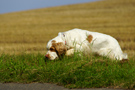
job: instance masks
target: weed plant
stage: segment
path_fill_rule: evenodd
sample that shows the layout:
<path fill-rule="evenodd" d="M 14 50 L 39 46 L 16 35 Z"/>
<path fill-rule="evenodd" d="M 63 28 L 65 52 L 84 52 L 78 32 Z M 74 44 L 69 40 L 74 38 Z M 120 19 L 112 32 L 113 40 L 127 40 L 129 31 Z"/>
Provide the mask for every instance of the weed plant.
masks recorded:
<path fill-rule="evenodd" d="M 4 54 L 0 56 L 0 82 L 3 83 L 15 82 L 18 83 L 29 83 L 33 82 L 48 83 L 54 83 L 60 85 L 62 85 L 68 88 L 99 88 L 103 87 L 118 88 L 131 89 L 135 88 L 135 61 L 132 57 L 128 62 L 121 63 L 120 61 L 111 60 L 105 57 L 94 56 L 92 55 L 89 57 L 81 57 L 77 55 L 75 55 L 71 57 L 64 57 L 61 59 L 52 61 L 46 60 L 42 54 L 31 54 L 11 55 L 6 55 Z"/>

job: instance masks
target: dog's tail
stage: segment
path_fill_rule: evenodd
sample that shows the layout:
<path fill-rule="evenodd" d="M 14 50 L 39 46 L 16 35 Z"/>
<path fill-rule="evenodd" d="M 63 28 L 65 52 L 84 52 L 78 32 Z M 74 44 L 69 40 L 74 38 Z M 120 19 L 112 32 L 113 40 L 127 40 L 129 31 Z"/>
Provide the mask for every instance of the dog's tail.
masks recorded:
<path fill-rule="evenodd" d="M 123 55 L 123 59 L 128 59 L 128 57 L 127 53 L 123 53 L 122 57 Z"/>

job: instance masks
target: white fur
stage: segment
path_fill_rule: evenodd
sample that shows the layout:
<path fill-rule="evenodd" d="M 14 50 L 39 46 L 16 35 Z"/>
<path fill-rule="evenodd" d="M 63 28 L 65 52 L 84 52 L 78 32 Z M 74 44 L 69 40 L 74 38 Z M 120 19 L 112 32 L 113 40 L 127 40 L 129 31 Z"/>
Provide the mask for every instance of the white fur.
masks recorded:
<path fill-rule="evenodd" d="M 122 52 L 122 51 L 119 44 L 116 39 L 112 37 L 109 35 L 104 34 L 96 32 L 93 32 L 85 30 L 77 29 L 72 29 L 74 30 L 70 30 L 65 32 L 60 32 L 57 37 L 54 38 L 48 42 L 47 47 L 48 51 L 47 54 L 49 54 L 51 58 L 49 59 L 53 60 L 58 57 L 57 53 L 55 52 L 50 52 L 49 48 L 51 47 L 52 43 L 51 41 L 54 40 L 57 42 L 63 42 L 69 49 L 66 53 L 65 55 L 69 56 L 70 55 L 75 53 L 73 52 L 82 52 L 95 53 L 102 56 L 106 56 L 112 59 L 120 60 L 125 59 L 127 59 L 127 54 Z M 88 35 L 91 35 L 93 37 L 91 42 L 89 43 L 87 39 Z"/>

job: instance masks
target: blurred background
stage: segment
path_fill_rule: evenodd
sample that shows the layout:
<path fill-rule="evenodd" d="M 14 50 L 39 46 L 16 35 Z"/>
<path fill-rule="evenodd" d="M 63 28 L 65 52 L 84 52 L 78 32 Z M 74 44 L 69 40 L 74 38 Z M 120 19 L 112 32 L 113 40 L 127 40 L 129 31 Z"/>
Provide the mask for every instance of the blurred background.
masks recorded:
<path fill-rule="evenodd" d="M 134 57 L 135 55 L 135 0 L 102 0 L 98 1 L 92 0 L 74 0 L 70 1 L 60 0 L 56 2 L 57 1 L 51 0 L 47 1 L 47 0 L 43 1 L 43 0 L 36 1 L 28 0 L 16 1 L 18 0 L 12 0 L 12 2 L 8 0 L 2 0 L 4 1 L 0 1 L 0 53 L 12 54 L 31 53 L 40 53 L 45 54 L 46 52 L 46 45 L 48 41 L 56 36 L 57 36 L 58 32 L 62 32 L 75 28 L 85 29 L 86 30 L 99 32 L 111 35 L 112 36 L 117 39 L 124 52 L 128 53 L 129 57 Z"/>

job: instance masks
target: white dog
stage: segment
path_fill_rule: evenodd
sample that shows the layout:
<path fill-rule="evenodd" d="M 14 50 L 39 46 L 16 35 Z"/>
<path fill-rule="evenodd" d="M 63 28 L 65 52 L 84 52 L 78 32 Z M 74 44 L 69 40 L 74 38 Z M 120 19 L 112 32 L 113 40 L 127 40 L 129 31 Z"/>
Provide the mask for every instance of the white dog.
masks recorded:
<path fill-rule="evenodd" d="M 112 59 L 120 60 L 127 59 L 127 54 L 122 52 L 122 51 L 119 44 L 116 39 L 112 37 L 109 35 L 104 34 L 96 32 L 93 32 L 85 30 L 77 29 L 72 29 L 74 30 L 65 31 L 67 32 L 62 32 L 58 33 L 58 36 L 49 41 L 47 45 L 47 49 L 48 51 L 45 57 L 51 60 L 58 58 L 63 55 L 67 55 L 68 56 L 74 54 L 74 52 L 79 52 L 95 53 L 99 55 L 108 57 Z"/>

